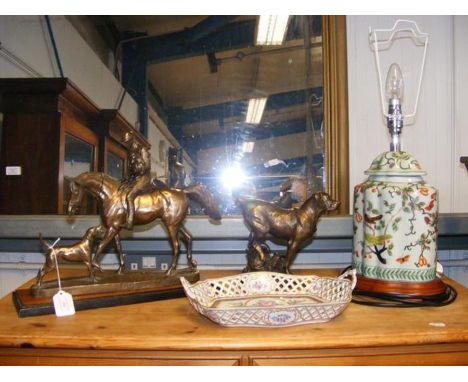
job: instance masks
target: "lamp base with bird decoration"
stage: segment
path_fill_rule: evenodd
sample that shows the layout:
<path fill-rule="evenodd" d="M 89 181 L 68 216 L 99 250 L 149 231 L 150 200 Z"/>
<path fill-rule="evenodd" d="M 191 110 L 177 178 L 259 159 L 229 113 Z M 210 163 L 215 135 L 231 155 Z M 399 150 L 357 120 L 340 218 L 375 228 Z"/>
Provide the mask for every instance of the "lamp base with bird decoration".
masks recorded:
<path fill-rule="evenodd" d="M 353 267 L 358 273 L 357 291 L 420 297 L 444 294 L 445 286 L 437 270 L 437 249 L 438 193 L 436 189 L 425 182 L 422 176 L 426 174 L 422 169 L 418 161 L 409 153 L 402 151 L 389 151 L 381 154 L 373 161 L 371 167 L 365 172 L 369 179 L 354 187 L 353 228 Z"/>

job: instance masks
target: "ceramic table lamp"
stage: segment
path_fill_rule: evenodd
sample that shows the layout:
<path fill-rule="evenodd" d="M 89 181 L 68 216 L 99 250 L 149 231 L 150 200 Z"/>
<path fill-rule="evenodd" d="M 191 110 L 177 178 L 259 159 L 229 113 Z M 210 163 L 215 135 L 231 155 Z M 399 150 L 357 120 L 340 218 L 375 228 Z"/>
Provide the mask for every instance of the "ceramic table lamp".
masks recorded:
<path fill-rule="evenodd" d="M 382 153 L 376 157 L 367 171 L 368 179 L 354 188 L 354 233 L 353 266 L 357 271 L 358 279 L 356 290 L 377 293 L 381 295 L 415 296 L 419 297 L 441 295 L 445 290 L 445 284 L 440 280 L 437 270 L 437 243 L 438 193 L 436 189 L 426 183 L 423 178 L 425 174 L 418 161 L 410 154 L 401 150 L 400 138 L 404 119 L 415 116 L 423 69 L 428 35 L 420 32 L 415 23 L 399 20 L 391 30 L 382 30 L 391 33 L 389 40 L 378 40 L 375 30 L 371 39 L 375 54 L 378 69 L 383 111 L 391 137 L 390 151 Z M 385 113 L 384 99 L 380 71 L 379 50 L 382 44 L 388 44 L 400 31 L 411 32 L 411 37 L 424 42 L 424 52 L 419 85 L 413 115 L 403 116 L 401 106 L 404 90 L 403 76 L 397 63 L 392 64 L 388 71 L 386 83 L 386 99 L 389 113 Z M 402 24 L 415 26 L 415 28 L 399 28 Z"/>

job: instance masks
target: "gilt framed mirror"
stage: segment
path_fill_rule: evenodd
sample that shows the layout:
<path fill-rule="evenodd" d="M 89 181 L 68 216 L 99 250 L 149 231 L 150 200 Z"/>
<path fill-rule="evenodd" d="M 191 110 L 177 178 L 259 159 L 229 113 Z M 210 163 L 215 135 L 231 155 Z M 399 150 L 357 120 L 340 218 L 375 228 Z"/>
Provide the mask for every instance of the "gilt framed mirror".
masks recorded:
<path fill-rule="evenodd" d="M 273 44 L 258 43 L 254 40 L 259 31 L 259 16 L 220 16 L 226 23 L 209 32 L 204 31 L 203 40 L 198 37 L 196 53 L 190 43 L 165 45 L 172 53 L 171 58 L 148 63 L 146 68 L 147 80 L 144 84 L 147 92 L 144 105 L 149 105 L 147 118 L 153 130 L 152 153 L 158 178 L 167 182 L 178 175 L 184 177 L 184 183 L 204 183 L 218 196 L 225 217 L 238 215 L 234 198 L 240 194 L 268 200 L 276 198 L 285 190 L 296 197 L 322 190 L 341 201 L 340 214 L 349 214 L 348 133 L 346 27 L 346 16 L 288 16 L 286 30 L 280 41 Z M 164 36 L 164 41 L 169 41 L 172 35 L 200 25 L 209 25 L 214 16 L 109 16 L 112 22 L 129 44 L 152 37 Z M 163 130 L 170 133 L 171 140 L 161 140 Z M 10 107 L 14 98 L 4 97 L 6 107 Z M 177 165 L 180 171 L 170 171 L 170 163 Z M 95 106 L 87 109 L 93 115 L 98 112 Z M 130 85 L 127 92 L 138 101 Z M 195 216 L 201 212 L 193 208 L 190 215 Z M 210 49 L 209 41 L 221 49 Z M 17 150 L 15 145 L 9 145 L 7 150 Z M 286 190 L 286 186 L 290 180 L 293 186 Z M 134 37 L 124 36 L 130 30 Z M 41 171 L 52 173 L 43 166 Z"/>
<path fill-rule="evenodd" d="M 170 59 L 162 59 L 148 64 L 149 105 L 158 112 L 150 111 L 150 119 L 156 112 L 182 148 L 178 159 L 184 166 L 184 183 L 205 183 L 218 197 L 224 217 L 239 215 L 235 201 L 237 195 L 245 195 L 266 200 L 276 199 L 284 190 L 294 196 L 292 203 L 300 201 L 302 195 L 324 190 L 342 202 L 338 214 L 349 214 L 347 72 L 346 57 L 346 16 L 312 16 L 300 15 L 287 18 L 287 28 L 279 42 L 262 43 L 252 40 L 251 36 L 259 34 L 260 16 L 238 16 L 226 25 L 205 37 L 205 50 L 194 52 L 181 49 L 181 53 Z M 189 30 L 207 20 L 203 16 L 157 16 L 161 32 L 153 31 L 156 35 L 169 28 Z M 131 27 L 132 19 L 116 17 L 114 21 Z M 210 40 L 216 39 L 217 50 L 210 47 Z M 190 215 L 202 213 L 193 208 Z M 166 181 L 172 176 L 166 175 Z"/>

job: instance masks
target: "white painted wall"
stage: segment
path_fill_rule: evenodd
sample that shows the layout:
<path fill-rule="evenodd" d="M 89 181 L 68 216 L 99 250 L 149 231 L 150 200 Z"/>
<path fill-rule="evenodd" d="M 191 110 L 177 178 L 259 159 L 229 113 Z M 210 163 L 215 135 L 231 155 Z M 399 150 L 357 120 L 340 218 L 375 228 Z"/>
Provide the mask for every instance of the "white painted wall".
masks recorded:
<path fill-rule="evenodd" d="M 350 198 L 352 198 L 352 187 L 366 178 L 364 172 L 376 156 L 389 148 L 389 138 L 381 113 L 377 74 L 374 57 L 368 43 L 368 27 L 379 28 L 391 28 L 398 17 L 416 21 L 422 31 L 430 34 L 426 63 L 418 111 L 414 125 L 405 126 L 402 135 L 402 148 L 415 156 L 427 172 L 426 181 L 440 189 L 440 212 L 468 212 L 468 172 L 459 162 L 459 156 L 468 155 L 468 117 L 465 112 L 468 96 L 468 17 L 464 16 L 347 16 L 349 113 L 350 167 Z M 407 99 L 411 99 L 411 86 L 417 84 L 414 80 L 418 73 L 420 62 L 420 51 L 413 50 L 402 44 L 395 43 L 395 59 L 382 61 L 382 75 L 385 82 L 386 72 L 391 61 L 400 63 L 407 84 L 406 93 Z M 403 112 L 410 113 L 411 106 Z"/>
<path fill-rule="evenodd" d="M 454 212 L 468 212 L 468 172 L 465 166 L 459 162 L 460 156 L 468 156 L 468 69 L 468 16 L 455 16 L 454 20 L 454 72 L 454 129 L 455 141 L 453 151 L 453 160 L 456 165 L 453 187 L 453 194 Z"/>
<path fill-rule="evenodd" d="M 123 88 L 86 42 L 67 19 L 63 16 L 51 16 L 50 18 L 65 77 L 70 78 L 99 108 L 112 109 L 117 107 Z M 44 77 L 59 77 L 59 73 L 43 16 L 0 16 L 0 41 L 3 47 L 15 54 Z M 0 77 L 29 77 L 29 75 L 8 61 L 0 55 Z M 121 112 L 130 123 L 135 124 L 138 118 L 137 106 L 134 100 L 127 94 L 122 105 Z"/>

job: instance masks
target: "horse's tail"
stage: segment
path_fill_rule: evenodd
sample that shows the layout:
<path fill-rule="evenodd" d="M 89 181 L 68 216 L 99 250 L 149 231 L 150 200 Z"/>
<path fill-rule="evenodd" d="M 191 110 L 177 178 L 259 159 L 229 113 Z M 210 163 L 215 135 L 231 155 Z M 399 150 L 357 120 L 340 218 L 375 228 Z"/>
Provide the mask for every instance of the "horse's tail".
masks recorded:
<path fill-rule="evenodd" d="M 205 185 L 200 184 L 188 186 L 182 190 L 190 199 L 195 201 L 200 204 L 206 214 L 211 218 L 217 220 L 221 220 L 221 213 L 218 204 L 213 196 Z"/>

